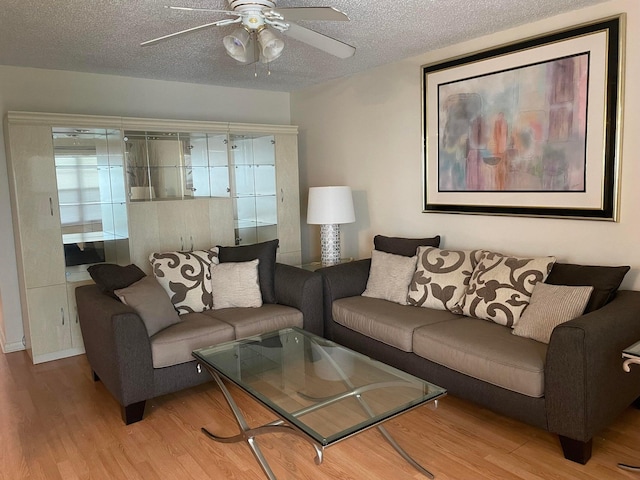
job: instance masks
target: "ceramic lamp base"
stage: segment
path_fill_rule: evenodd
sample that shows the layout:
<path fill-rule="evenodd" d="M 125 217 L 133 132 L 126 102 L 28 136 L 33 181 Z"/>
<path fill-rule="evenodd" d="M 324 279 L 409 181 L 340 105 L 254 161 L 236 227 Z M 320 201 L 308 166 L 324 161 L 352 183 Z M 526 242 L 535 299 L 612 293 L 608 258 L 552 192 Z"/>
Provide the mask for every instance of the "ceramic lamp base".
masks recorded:
<path fill-rule="evenodd" d="M 321 262 L 323 267 L 334 265 L 340 263 L 341 254 L 340 251 L 340 229 L 339 224 L 323 224 L 321 227 Z"/>

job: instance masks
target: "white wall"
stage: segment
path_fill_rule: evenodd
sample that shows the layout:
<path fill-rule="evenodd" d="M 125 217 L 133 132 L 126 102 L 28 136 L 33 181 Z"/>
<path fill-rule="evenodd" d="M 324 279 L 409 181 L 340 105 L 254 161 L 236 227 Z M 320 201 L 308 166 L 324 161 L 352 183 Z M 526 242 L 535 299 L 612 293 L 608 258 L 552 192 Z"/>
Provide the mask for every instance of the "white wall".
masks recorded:
<path fill-rule="evenodd" d="M 278 124 L 290 124 L 289 94 L 283 93 L 199 85 L 60 71 L 0 66 L 0 112 L 4 121 L 7 110 L 24 111 L 105 115 Z M 6 352 L 21 349 L 23 335 L 12 224 L 3 133 L 0 133 L 0 308 L 0 346 Z"/>
<path fill-rule="evenodd" d="M 394 236 L 420 236 L 443 235 L 442 246 L 449 248 L 487 248 L 518 255 L 555 255 L 561 261 L 590 264 L 631 265 L 632 269 L 625 279 L 622 287 L 640 290 L 640 189 L 637 185 L 640 174 L 640 124 L 639 107 L 640 57 L 635 46 L 640 44 L 640 3 L 636 0 L 616 0 L 461 44 L 291 94 L 292 122 L 300 127 L 300 164 L 302 208 L 306 211 L 306 192 L 309 186 L 334 185 L 350 185 L 354 192 L 357 223 L 342 226 L 343 256 L 362 258 L 370 255 L 373 236 L 378 233 Z M 620 217 L 620 223 L 581 220 L 422 213 L 421 65 L 426 64 L 609 16 L 627 11 L 627 38 L 626 81 Z M 319 258 L 319 228 L 303 224 L 303 260 L 308 261 Z"/>

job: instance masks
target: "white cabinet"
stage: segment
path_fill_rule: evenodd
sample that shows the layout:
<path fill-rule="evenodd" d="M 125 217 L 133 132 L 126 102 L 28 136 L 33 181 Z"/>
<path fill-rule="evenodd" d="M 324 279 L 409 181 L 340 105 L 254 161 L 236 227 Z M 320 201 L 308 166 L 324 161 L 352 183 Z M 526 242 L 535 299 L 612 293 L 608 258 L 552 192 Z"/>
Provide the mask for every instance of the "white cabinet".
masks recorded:
<path fill-rule="evenodd" d="M 5 139 L 26 347 L 35 364 L 84 352 L 75 303 L 75 287 L 92 282 L 87 272 L 88 265 L 104 262 L 126 265 L 133 262 L 150 274 L 149 254 L 161 251 L 207 249 L 217 245 L 248 244 L 277 238 L 281 241 L 276 260 L 283 263 L 300 264 L 300 216 L 298 176 L 297 127 L 287 126 L 38 113 L 8 112 Z"/>
<path fill-rule="evenodd" d="M 11 114 L 8 119 L 6 140 L 7 144 L 9 175 L 20 288 L 25 336 L 25 345 L 34 363 L 38 363 L 84 352 L 78 327 L 75 323 L 75 298 L 67 292 L 75 286 L 67 283 L 64 249 L 54 157 L 54 150 L 51 126 L 26 123 L 19 118 L 13 119 Z"/>
<path fill-rule="evenodd" d="M 276 167 L 277 209 L 277 220 L 278 236 L 280 243 L 278 254 L 278 262 L 296 265 L 301 265 L 300 202 L 298 164 L 297 136 L 292 134 L 280 134 L 275 136 Z"/>
<path fill-rule="evenodd" d="M 131 254 L 131 261 L 137 265 L 147 273 L 151 272 L 148 258 L 151 253 L 176 250 L 184 251 L 208 249 L 216 245 L 229 245 L 233 243 L 233 212 L 230 198 L 199 198 L 186 201 L 174 200 L 170 201 L 132 202 L 129 207 Z"/>

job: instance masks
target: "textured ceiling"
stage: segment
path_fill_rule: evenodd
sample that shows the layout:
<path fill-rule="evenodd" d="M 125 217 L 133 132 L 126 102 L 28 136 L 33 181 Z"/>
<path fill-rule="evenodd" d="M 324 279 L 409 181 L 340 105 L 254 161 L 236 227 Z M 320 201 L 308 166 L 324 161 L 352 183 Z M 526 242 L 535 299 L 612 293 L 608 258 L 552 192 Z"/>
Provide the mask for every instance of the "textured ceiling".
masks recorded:
<path fill-rule="evenodd" d="M 357 47 L 354 57 L 340 59 L 284 36 L 285 50 L 282 56 L 270 65 L 270 76 L 264 64 L 257 64 L 258 78 L 254 76 L 255 67 L 238 64 L 225 53 L 221 40 L 234 26 L 214 27 L 185 35 L 147 47 L 139 47 L 140 42 L 224 18 L 222 14 L 168 10 L 162 5 L 174 5 L 227 10 L 227 0 L 2 0 L 0 6 L 0 65 L 7 65 L 110 74 L 134 77 L 281 91 L 291 91 L 477 37 L 605 1 L 600 0 L 281 0 L 276 3 L 279 7 L 331 5 L 348 14 L 351 22 L 296 22 Z"/>

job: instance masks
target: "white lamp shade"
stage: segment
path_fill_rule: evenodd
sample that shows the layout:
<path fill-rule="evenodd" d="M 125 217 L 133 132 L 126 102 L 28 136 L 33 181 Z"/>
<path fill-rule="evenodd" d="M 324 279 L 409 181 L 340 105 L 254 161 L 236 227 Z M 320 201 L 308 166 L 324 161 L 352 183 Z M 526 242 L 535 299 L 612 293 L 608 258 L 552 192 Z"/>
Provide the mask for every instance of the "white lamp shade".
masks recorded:
<path fill-rule="evenodd" d="M 324 187 L 310 187 L 309 192 L 307 219 L 307 224 L 342 224 L 355 222 L 355 216 L 351 188 L 347 186 L 328 186 Z"/>

